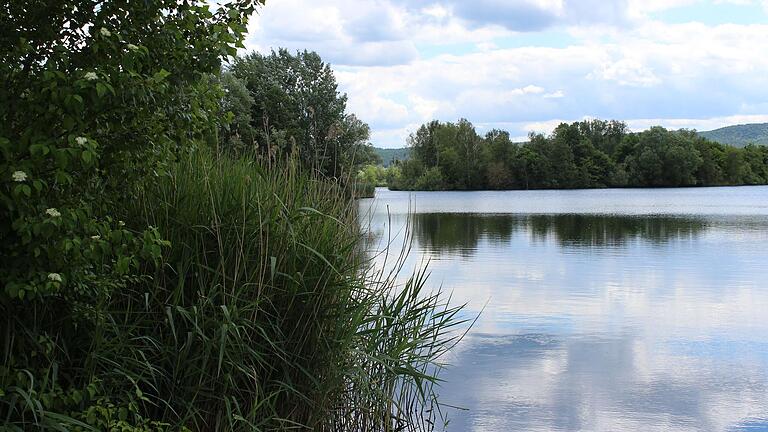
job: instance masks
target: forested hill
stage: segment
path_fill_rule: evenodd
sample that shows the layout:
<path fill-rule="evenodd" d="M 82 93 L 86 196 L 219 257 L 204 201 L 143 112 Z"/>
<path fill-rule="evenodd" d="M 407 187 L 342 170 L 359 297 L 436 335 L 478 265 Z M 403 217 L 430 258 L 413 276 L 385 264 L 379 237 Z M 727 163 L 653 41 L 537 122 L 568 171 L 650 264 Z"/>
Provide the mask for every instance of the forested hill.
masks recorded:
<path fill-rule="evenodd" d="M 768 123 L 758 123 L 754 124 L 749 124 L 729 126 L 709 131 L 698 132 L 700 136 L 723 144 L 731 145 L 737 147 L 743 147 L 750 143 L 762 145 L 768 145 Z"/>
<path fill-rule="evenodd" d="M 387 167 L 393 163 L 393 161 L 402 161 L 408 158 L 409 152 L 409 148 L 374 148 L 375 152 L 380 158 L 382 162 L 383 166 Z"/>

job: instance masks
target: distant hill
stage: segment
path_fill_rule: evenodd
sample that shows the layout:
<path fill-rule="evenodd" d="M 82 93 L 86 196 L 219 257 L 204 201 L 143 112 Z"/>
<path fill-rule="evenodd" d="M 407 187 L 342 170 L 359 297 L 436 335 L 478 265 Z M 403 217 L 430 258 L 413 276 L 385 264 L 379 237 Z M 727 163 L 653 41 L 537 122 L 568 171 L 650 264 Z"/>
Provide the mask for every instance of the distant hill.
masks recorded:
<path fill-rule="evenodd" d="M 699 135 L 708 139 L 724 144 L 731 145 L 737 147 L 743 147 L 751 143 L 763 145 L 768 145 L 768 123 L 758 123 L 754 124 L 737 125 L 720 128 L 710 131 L 705 131 L 699 132 Z"/>
<path fill-rule="evenodd" d="M 384 166 L 387 167 L 391 164 L 393 160 L 397 160 L 401 161 L 407 159 L 409 154 L 409 148 L 375 148 L 374 149 L 377 154 L 381 157 Z"/>

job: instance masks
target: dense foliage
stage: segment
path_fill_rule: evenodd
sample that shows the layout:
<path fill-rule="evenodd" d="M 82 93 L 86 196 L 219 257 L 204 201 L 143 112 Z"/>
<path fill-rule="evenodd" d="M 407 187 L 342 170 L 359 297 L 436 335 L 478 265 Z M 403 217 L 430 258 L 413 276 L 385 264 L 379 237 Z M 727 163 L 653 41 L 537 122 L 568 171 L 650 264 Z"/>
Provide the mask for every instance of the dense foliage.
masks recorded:
<path fill-rule="evenodd" d="M 317 89 L 275 88 L 277 104 L 261 110 L 267 99 L 233 74 L 220 75 L 223 60 L 235 54 L 257 1 L 239 0 L 213 9 L 203 1 L 56 0 L 0 3 L 0 254 L 0 430 L 91 430 L 132 431 L 313 429 L 318 430 L 409 430 L 436 420 L 432 387 L 438 357 L 449 346 L 456 310 L 441 308 L 439 297 L 420 292 L 424 281 L 417 275 L 401 291 L 388 276 L 374 274 L 366 266 L 352 204 L 339 182 L 307 172 L 305 164 L 340 176 L 352 149 L 367 139 L 367 126 L 344 111 L 344 98 L 337 94 L 328 69 L 315 55 L 272 54 L 276 61 L 297 61 L 295 68 L 323 76 L 319 100 L 301 98 Z M 291 76 L 278 64 L 242 76 L 272 83 Z M 271 157 L 273 142 L 292 142 L 284 158 Z M 239 147 L 249 139 L 258 144 L 257 156 Z"/>
<path fill-rule="evenodd" d="M 235 117 L 231 127 L 223 132 L 224 144 L 238 151 L 257 149 L 262 155 L 297 154 L 304 163 L 331 177 L 340 177 L 355 166 L 376 160 L 376 156 L 368 141 L 370 132 L 368 126 L 354 115 L 346 112 L 347 95 L 338 93 L 336 80 L 330 67 L 317 53 L 304 51 L 293 55 L 283 48 L 266 56 L 256 52 L 235 59 L 223 76 L 222 82 L 226 92 L 225 100 Z"/>
<path fill-rule="evenodd" d="M 146 279 L 139 269 L 159 262 L 165 243 L 155 228 L 123 218 L 121 203 L 131 199 L 143 179 L 161 173 L 175 151 L 210 138 L 218 126 L 207 114 L 218 99 L 213 90 L 200 85 L 204 76 L 219 70 L 222 56 L 235 53 L 245 27 L 245 17 L 254 11 L 253 1 L 239 1 L 213 12 L 202 2 L 155 1 L 151 2 L 69 0 L 65 1 L 10 1 L 0 6 L 0 147 L 0 267 L 3 352 L 0 370 L 0 416 L 11 428 L 46 428 L 148 426 L 156 419 L 139 415 L 138 406 L 146 402 L 139 384 L 121 375 L 121 366 L 100 358 L 109 336 L 103 332 L 112 296 Z"/>
<path fill-rule="evenodd" d="M 512 142 L 507 132 L 494 129 L 481 138 L 470 122 L 462 119 L 456 123 L 431 122 L 422 126 L 409 137 L 410 159 L 389 168 L 389 187 L 395 189 L 436 190 L 581 188 L 690 186 L 768 184 L 768 147 L 749 145 L 741 149 L 720 144 L 698 136 L 693 130 L 670 131 L 658 126 L 639 133 L 630 133 L 622 122 L 594 120 L 559 125 L 550 136 L 531 134 L 529 142 L 518 144 Z"/>

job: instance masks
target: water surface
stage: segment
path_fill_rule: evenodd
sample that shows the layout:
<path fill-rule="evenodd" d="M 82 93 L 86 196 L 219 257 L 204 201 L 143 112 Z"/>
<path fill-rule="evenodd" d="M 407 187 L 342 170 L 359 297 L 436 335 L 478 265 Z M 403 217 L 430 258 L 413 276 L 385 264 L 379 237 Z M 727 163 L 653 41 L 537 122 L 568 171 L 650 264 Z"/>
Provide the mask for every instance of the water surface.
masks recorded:
<path fill-rule="evenodd" d="M 402 243 L 407 225 L 413 237 L 409 267 L 429 261 L 432 285 L 451 290 L 456 302 L 467 302 L 469 312 L 484 311 L 469 335 L 447 359 L 453 366 L 442 375 L 441 400 L 467 410 L 449 410 L 449 431 L 606 431 L 629 430 L 658 431 L 768 431 L 768 187 L 725 188 L 479 192 L 395 192 L 378 188 L 376 199 L 360 201 L 376 250 L 391 242 L 396 249 Z"/>

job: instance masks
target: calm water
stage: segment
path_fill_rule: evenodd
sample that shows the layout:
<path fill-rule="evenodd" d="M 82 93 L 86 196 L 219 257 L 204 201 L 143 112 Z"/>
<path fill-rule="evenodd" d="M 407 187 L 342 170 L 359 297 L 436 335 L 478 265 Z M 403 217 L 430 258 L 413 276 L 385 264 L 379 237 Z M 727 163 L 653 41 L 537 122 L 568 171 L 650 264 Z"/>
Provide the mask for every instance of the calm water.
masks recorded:
<path fill-rule="evenodd" d="M 430 260 L 431 284 L 453 291 L 455 301 L 468 303 L 469 312 L 484 311 L 470 334 L 447 359 L 453 366 L 441 376 L 448 381 L 441 388 L 442 403 L 467 408 L 448 411 L 451 431 L 628 431 L 768 431 L 768 187 L 642 190 L 467 192 L 406 193 L 378 189 L 376 200 L 362 200 L 377 249 L 390 240 L 399 248 L 406 223 L 411 227 L 413 246 L 409 266 Z"/>

